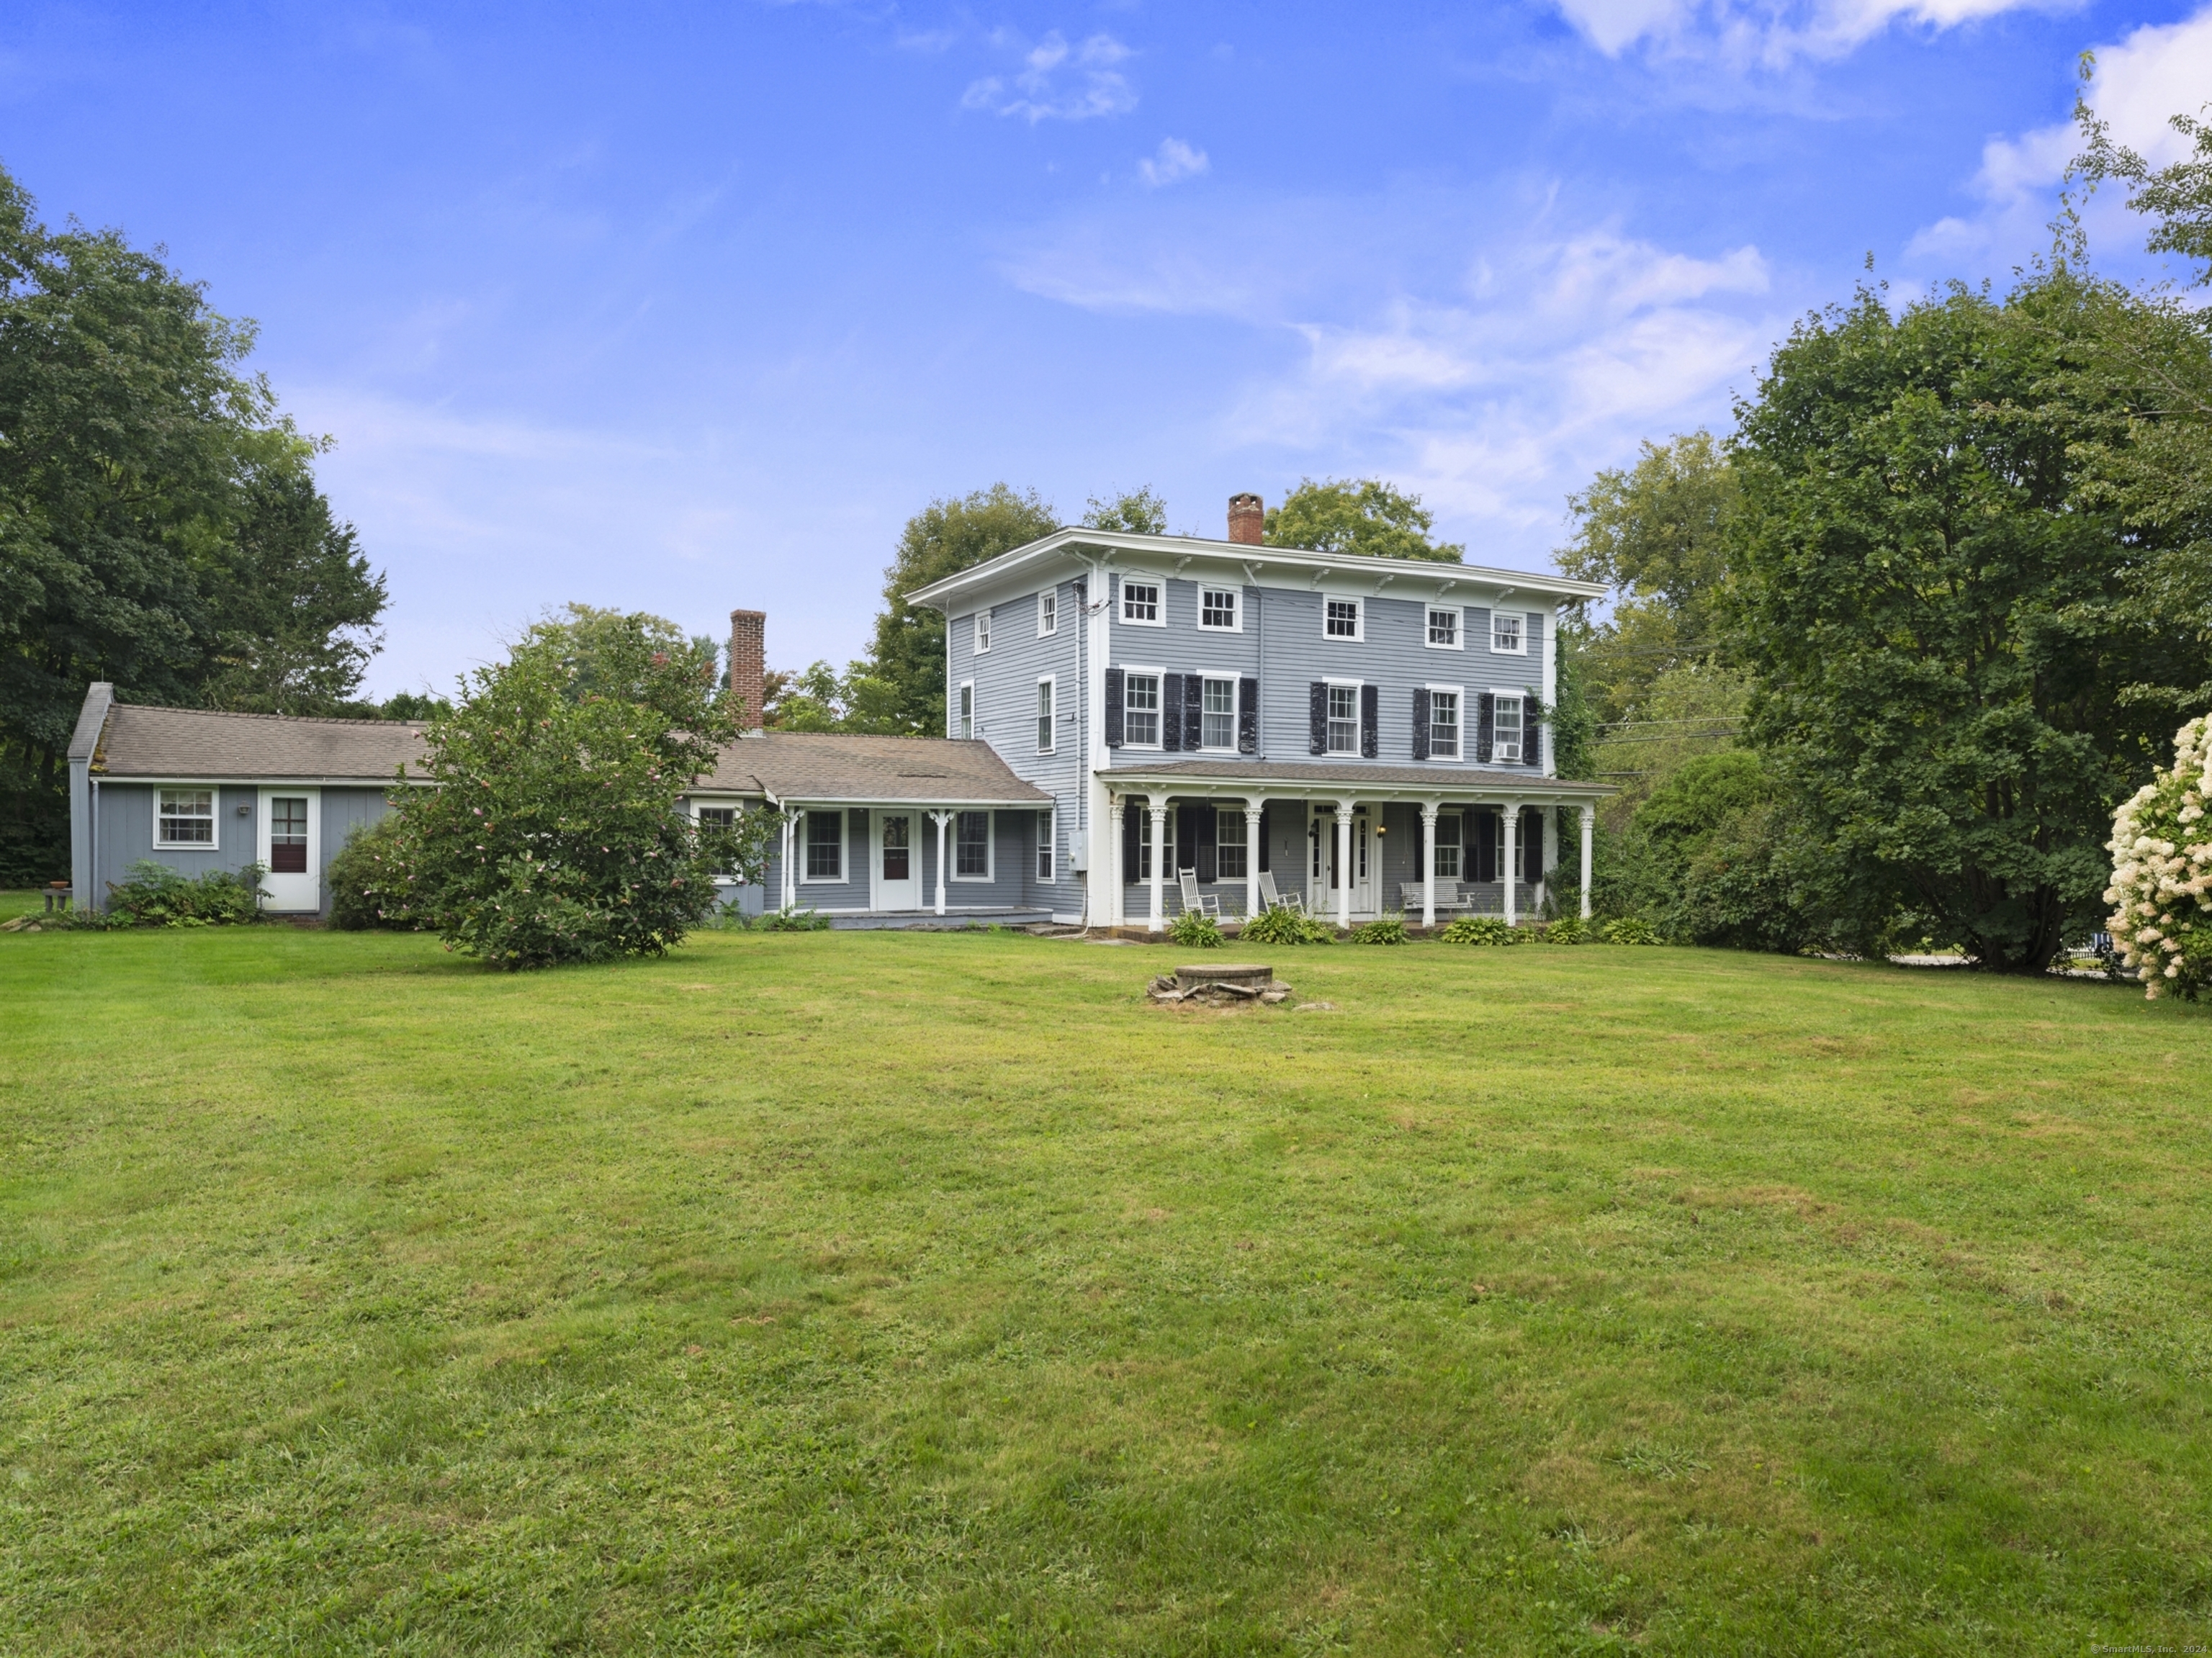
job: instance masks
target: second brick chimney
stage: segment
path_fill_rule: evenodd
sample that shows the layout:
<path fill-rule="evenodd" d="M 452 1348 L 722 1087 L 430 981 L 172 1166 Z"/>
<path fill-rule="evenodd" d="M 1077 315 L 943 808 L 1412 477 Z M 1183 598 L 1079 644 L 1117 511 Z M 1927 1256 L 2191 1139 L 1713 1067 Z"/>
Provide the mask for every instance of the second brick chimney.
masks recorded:
<path fill-rule="evenodd" d="M 765 612 L 735 609 L 731 614 L 729 654 L 730 686 L 742 703 L 742 729 L 754 732 L 763 727 Z"/>
<path fill-rule="evenodd" d="M 1262 497 L 1250 492 L 1239 492 L 1230 498 L 1228 507 L 1228 540 L 1235 544 L 1258 545 L 1263 543 L 1265 514 Z"/>

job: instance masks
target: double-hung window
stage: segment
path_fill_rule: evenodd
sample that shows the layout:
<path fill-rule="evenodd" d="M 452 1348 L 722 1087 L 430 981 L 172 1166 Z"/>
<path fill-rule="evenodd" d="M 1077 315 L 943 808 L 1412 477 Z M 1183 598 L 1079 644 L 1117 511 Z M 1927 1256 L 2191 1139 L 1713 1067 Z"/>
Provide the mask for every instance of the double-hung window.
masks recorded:
<path fill-rule="evenodd" d="M 1158 582 L 1125 580 L 1121 584 L 1122 606 L 1122 619 L 1125 623 L 1153 625 L 1160 625 L 1160 586 Z"/>
<path fill-rule="evenodd" d="M 1356 641 L 1360 638 L 1360 601 L 1356 598 L 1348 599 L 1329 598 L 1325 601 L 1325 637 Z"/>
<path fill-rule="evenodd" d="M 1047 808 L 1037 814 L 1038 838 L 1036 850 L 1036 879 L 1051 883 L 1055 878 L 1055 817 L 1053 809 Z"/>
<path fill-rule="evenodd" d="M 1161 743 L 1161 678 L 1158 673 L 1127 672 L 1124 679 L 1124 741 L 1131 746 L 1158 747 Z"/>
<path fill-rule="evenodd" d="M 1057 589 L 1048 588 L 1040 592 L 1037 597 L 1038 615 L 1037 631 L 1041 638 L 1056 634 L 1058 619 Z"/>
<path fill-rule="evenodd" d="M 1052 677 L 1043 677 L 1037 682 L 1036 725 L 1037 753 L 1049 754 L 1054 751 L 1054 701 L 1055 683 Z"/>
<path fill-rule="evenodd" d="M 736 821 L 735 808 L 702 806 L 696 810 L 696 823 L 702 832 L 727 832 L 734 829 Z M 735 871 L 718 866 L 711 872 L 717 879 L 734 879 Z"/>
<path fill-rule="evenodd" d="M 1236 589 L 1201 589 L 1199 625 L 1203 629 L 1236 631 L 1238 628 L 1237 608 L 1238 594 Z"/>
<path fill-rule="evenodd" d="M 1456 607 L 1429 606 L 1426 612 L 1426 643 L 1432 647 L 1461 649 L 1461 610 Z"/>
<path fill-rule="evenodd" d="M 1526 645 L 1522 616 L 1518 614 L 1493 610 L 1492 614 L 1492 651 L 1501 653 L 1526 654 Z"/>
<path fill-rule="evenodd" d="M 212 848 L 216 844 L 216 793 L 210 789 L 161 789 L 158 792 L 157 846 Z"/>
<path fill-rule="evenodd" d="M 1201 747 L 1207 750 L 1232 750 L 1237 747 L 1236 714 L 1236 680 L 1208 677 L 1202 682 L 1201 727 Z"/>
<path fill-rule="evenodd" d="M 990 812 L 987 811 L 959 811 L 956 816 L 955 878 L 966 879 L 988 879 L 990 876 Z"/>
<path fill-rule="evenodd" d="M 963 740 L 972 739 L 975 734 L 975 682 L 962 682 L 958 689 L 957 735 Z"/>
<path fill-rule="evenodd" d="M 811 811 L 806 814 L 806 835 L 805 853 L 805 878 L 811 882 L 838 882 L 843 879 L 844 814 L 841 811 Z"/>
<path fill-rule="evenodd" d="M 1328 704 L 1328 750 L 1330 754 L 1356 755 L 1359 748 L 1359 685 L 1331 683 L 1327 687 Z"/>
<path fill-rule="evenodd" d="M 1141 882 L 1149 882 L 1152 869 L 1152 847 L 1151 820 L 1147 808 L 1139 806 L 1132 808 L 1139 847 L 1138 862 L 1138 879 Z M 1165 815 L 1160 829 L 1164 858 L 1163 870 L 1170 873 L 1181 866 L 1176 837 L 1180 813 L 1170 810 Z"/>
<path fill-rule="evenodd" d="M 1462 836 L 1466 819 L 1462 812 L 1455 811 L 1439 813 L 1436 823 L 1434 875 L 1438 879 L 1458 880 L 1462 874 Z"/>
<path fill-rule="evenodd" d="M 991 631 L 991 611 L 987 608 L 977 611 L 975 617 L 974 648 L 976 654 L 986 653 L 990 650 Z"/>
<path fill-rule="evenodd" d="M 1458 690 L 1431 689 L 1429 698 L 1430 721 L 1429 751 L 1432 757 L 1456 759 L 1461 754 L 1461 697 Z"/>
<path fill-rule="evenodd" d="M 1498 694 L 1493 700 L 1493 760 L 1503 762 L 1517 762 L 1522 759 L 1523 734 L 1522 698 L 1516 695 Z"/>
<path fill-rule="evenodd" d="M 1247 878 L 1246 818 L 1242 810 L 1223 809 L 1216 812 L 1216 846 L 1217 878 L 1222 881 L 1242 880 Z"/>

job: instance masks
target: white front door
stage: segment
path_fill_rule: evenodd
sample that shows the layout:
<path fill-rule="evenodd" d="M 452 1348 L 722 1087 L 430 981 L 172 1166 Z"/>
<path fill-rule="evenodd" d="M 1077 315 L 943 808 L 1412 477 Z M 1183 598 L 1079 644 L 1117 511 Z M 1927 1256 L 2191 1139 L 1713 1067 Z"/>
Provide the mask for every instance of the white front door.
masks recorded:
<path fill-rule="evenodd" d="M 268 870 L 262 881 L 264 908 L 276 912 L 316 912 L 321 908 L 319 790 L 270 788 L 259 792 L 257 858 Z"/>
<path fill-rule="evenodd" d="M 877 811 L 872 815 L 871 908 L 879 910 L 919 910 L 922 907 L 919 829 L 922 814 L 912 811 Z"/>
<path fill-rule="evenodd" d="M 1310 913 L 1333 918 L 1338 911 L 1337 891 L 1342 875 L 1338 867 L 1336 811 L 1334 805 L 1315 802 L 1310 810 L 1308 860 L 1310 875 L 1308 902 Z M 1375 837 L 1370 808 L 1356 806 L 1350 836 L 1351 877 L 1350 911 L 1354 916 L 1371 917 L 1379 914 L 1379 843 Z"/>

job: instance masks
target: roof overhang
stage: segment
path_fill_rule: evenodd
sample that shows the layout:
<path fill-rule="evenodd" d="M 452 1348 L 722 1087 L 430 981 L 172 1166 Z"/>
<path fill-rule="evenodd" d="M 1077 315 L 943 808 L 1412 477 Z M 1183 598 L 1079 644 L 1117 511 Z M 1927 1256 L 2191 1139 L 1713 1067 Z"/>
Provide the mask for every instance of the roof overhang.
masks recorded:
<path fill-rule="evenodd" d="M 1150 567 L 1166 560 L 1180 569 L 1200 562 L 1236 568 L 1253 585 L 1287 586 L 1337 577 L 1375 581 L 1379 591 L 1400 582 L 1407 584 L 1392 596 L 1413 598 L 1458 591 L 1528 593 L 1568 603 L 1602 598 L 1608 590 L 1601 585 L 1558 576 L 1492 567 L 1325 553 L 1188 537 L 1158 536 L 1069 527 L 915 591 L 908 602 L 945 610 L 1001 586 L 1028 586 L 1094 565 Z"/>
<path fill-rule="evenodd" d="M 1275 762 L 1255 762 L 1213 766 L 1201 761 L 1117 767 L 1095 774 L 1111 792 L 1231 797 L 1405 802 L 1437 801 L 1482 805 L 1592 804 L 1619 793 L 1615 785 L 1540 776 L 1521 777 L 1491 770 L 1422 772 L 1408 776 L 1409 768 L 1350 768 Z"/>

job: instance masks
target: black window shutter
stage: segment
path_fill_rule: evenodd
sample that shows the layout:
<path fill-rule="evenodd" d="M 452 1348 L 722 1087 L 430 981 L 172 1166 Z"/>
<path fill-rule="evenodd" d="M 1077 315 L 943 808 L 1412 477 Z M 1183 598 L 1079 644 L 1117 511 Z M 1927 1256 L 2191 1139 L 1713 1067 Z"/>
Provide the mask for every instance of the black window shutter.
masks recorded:
<path fill-rule="evenodd" d="M 1188 751 L 1197 752 L 1203 747 L 1203 712 L 1204 679 L 1202 674 L 1185 674 L 1183 745 Z"/>
<path fill-rule="evenodd" d="M 1317 756 L 1325 755 L 1328 751 L 1328 688 L 1326 682 L 1310 682 L 1310 753 Z"/>
<path fill-rule="evenodd" d="M 1146 828 L 1143 807 L 1134 800 L 1125 803 L 1122 835 L 1123 872 L 1125 885 L 1135 885 L 1140 879 L 1139 850 Z"/>
<path fill-rule="evenodd" d="M 1474 814 L 1477 870 L 1474 878 L 1483 883 L 1498 880 L 1498 815 L 1492 811 L 1482 810 Z"/>
<path fill-rule="evenodd" d="M 1262 805 L 1258 836 L 1257 868 L 1260 872 L 1271 872 L 1269 853 L 1271 826 L 1268 814 L 1270 808 Z"/>
<path fill-rule="evenodd" d="M 1430 758 L 1431 694 L 1426 688 L 1416 688 L 1413 694 L 1413 733 L 1412 753 L 1415 761 L 1424 761 Z"/>
<path fill-rule="evenodd" d="M 1379 686 L 1370 683 L 1361 687 L 1361 728 L 1360 753 L 1364 758 L 1372 759 L 1379 757 Z"/>
<path fill-rule="evenodd" d="M 1239 680 L 1238 701 L 1238 751 L 1242 754 L 1256 754 L 1258 744 L 1258 680 L 1254 677 L 1245 677 Z"/>
<path fill-rule="evenodd" d="M 1161 675 L 1161 742 L 1164 749 L 1171 751 L 1179 750 L 1182 746 L 1184 677 L 1182 674 L 1170 672 Z"/>
<path fill-rule="evenodd" d="M 1532 693 L 1523 698 L 1523 744 L 1522 764 L 1540 768 L 1542 764 L 1542 725 L 1536 715 L 1540 706 L 1539 698 Z"/>
<path fill-rule="evenodd" d="M 1523 811 L 1521 833 L 1527 849 L 1523 860 L 1526 881 L 1532 885 L 1543 879 L 1543 814 L 1541 809 L 1529 808 Z"/>
<path fill-rule="evenodd" d="M 1494 750 L 1493 719 L 1494 715 L 1494 698 L 1492 693 L 1485 692 L 1479 695 L 1475 759 L 1480 762 L 1487 763 L 1492 761 Z M 1495 878 L 1486 876 L 1485 879 Z"/>
<path fill-rule="evenodd" d="M 1212 884 L 1217 879 L 1217 840 L 1218 826 L 1217 808 L 1210 804 L 1202 804 L 1191 809 L 1190 817 L 1194 833 L 1188 842 L 1197 880 L 1202 884 Z"/>
<path fill-rule="evenodd" d="M 1117 748 L 1123 745 L 1124 708 L 1123 671 L 1117 667 L 1108 667 L 1104 676 L 1105 698 L 1104 739 L 1109 748 Z"/>

